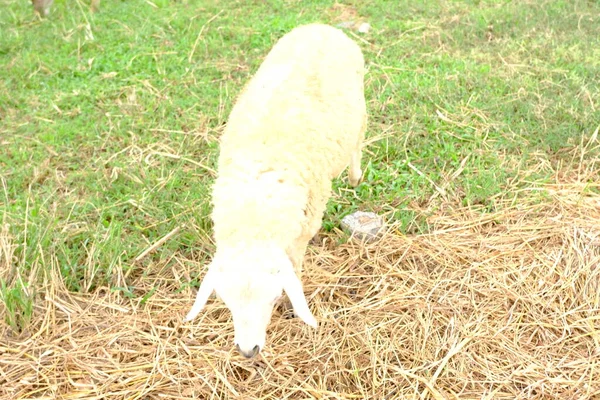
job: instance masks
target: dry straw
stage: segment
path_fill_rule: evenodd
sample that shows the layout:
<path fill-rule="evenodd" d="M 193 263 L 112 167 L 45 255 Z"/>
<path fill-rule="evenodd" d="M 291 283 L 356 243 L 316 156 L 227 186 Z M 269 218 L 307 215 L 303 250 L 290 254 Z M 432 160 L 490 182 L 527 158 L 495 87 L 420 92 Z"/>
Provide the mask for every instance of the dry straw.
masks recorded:
<path fill-rule="evenodd" d="M 553 184 L 509 191 L 496 201 L 498 211 L 490 213 L 455 206 L 459 203 L 444 199 L 438 212 L 427 218 L 431 233 L 405 237 L 392 228 L 380 242 L 363 246 L 356 243 L 337 244 L 334 236 L 310 247 L 306 259 L 305 291 L 320 325 L 317 331 L 276 311 L 269 329 L 267 349 L 256 360 L 244 360 L 232 348 L 232 329 L 229 312 L 214 299 L 193 323 L 180 322 L 192 303 L 195 290 L 177 290 L 204 266 L 180 256 L 149 268 L 145 276 L 131 279 L 139 294 L 156 290 L 146 303 L 101 288 L 91 295 L 68 293 L 61 282 L 57 263 L 50 257 L 52 273 L 41 286 L 30 326 L 18 337 L 5 324 L 1 324 L 0 365 L 0 396 L 4 399 L 253 399 L 600 399 L 600 197 L 597 183 L 597 160 L 587 156 L 574 160 L 576 167 L 562 167 Z M 4 274 L 15 261 L 3 256 L 0 260 Z M 5 255 L 10 253 L 11 240 L 5 233 L 2 246 Z"/>

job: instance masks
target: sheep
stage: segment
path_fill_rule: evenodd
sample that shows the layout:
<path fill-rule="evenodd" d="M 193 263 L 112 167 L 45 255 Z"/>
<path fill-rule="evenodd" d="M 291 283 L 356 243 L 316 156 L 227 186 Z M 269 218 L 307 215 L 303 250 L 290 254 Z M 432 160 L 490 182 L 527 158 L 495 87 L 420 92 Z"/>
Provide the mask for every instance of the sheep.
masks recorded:
<path fill-rule="evenodd" d="M 301 282 L 303 258 L 309 241 L 318 232 L 332 189 L 332 181 L 348 166 L 348 181 L 356 188 L 362 177 L 361 162 L 362 148 L 367 122 L 367 113 L 364 95 L 364 60 L 360 47 L 340 30 L 324 24 L 308 24 L 293 29 L 276 43 L 236 101 L 221 137 L 216 179 L 212 189 L 212 217 L 216 251 L 185 321 L 192 321 L 204 307 L 213 290 L 232 313 L 235 346 L 244 357 L 252 358 L 265 346 L 266 332 L 274 306 L 285 291 L 296 315 L 313 328 L 317 328 L 317 321 L 309 309 Z"/>

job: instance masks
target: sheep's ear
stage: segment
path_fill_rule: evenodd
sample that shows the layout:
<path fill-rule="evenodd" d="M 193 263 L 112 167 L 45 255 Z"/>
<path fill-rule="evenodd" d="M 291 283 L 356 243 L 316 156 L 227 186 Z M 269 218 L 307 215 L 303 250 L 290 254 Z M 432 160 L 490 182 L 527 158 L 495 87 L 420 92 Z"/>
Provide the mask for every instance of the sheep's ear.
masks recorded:
<path fill-rule="evenodd" d="M 281 269 L 280 274 L 282 280 L 283 288 L 291 302 L 295 313 L 300 318 L 306 323 L 312 327 L 317 328 L 317 322 L 310 310 L 303 292 L 302 284 L 295 273 L 291 264 L 290 263 Z"/>
<path fill-rule="evenodd" d="M 190 321 L 196 317 L 204 307 L 209 297 L 213 291 L 215 286 L 215 276 L 214 278 L 215 272 L 209 267 L 208 271 L 203 280 L 200 286 L 194 303 L 191 309 L 187 315 L 184 320 L 186 322 Z"/>

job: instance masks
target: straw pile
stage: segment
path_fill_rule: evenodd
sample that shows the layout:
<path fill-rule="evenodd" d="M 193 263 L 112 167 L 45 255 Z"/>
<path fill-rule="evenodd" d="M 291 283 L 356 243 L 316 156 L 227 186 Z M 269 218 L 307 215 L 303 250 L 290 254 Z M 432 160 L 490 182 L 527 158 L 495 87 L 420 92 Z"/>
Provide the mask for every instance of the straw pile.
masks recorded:
<path fill-rule="evenodd" d="M 194 300 L 195 290 L 177 290 L 204 266 L 182 256 L 151 266 L 146 275 L 131 282 L 140 294 L 156 290 L 144 304 L 139 298 L 127 299 L 107 289 L 88 295 L 69 293 L 63 288 L 56 264 L 41 291 L 30 327 L 18 337 L 2 324 L 0 351 L 0 396 L 4 399 L 188 399 L 225 399 L 229 398 L 300 399 L 600 399 L 600 197 L 599 193 L 597 158 L 556 174 L 555 183 L 507 193 L 493 214 L 455 206 L 459 203 L 445 202 L 428 220 L 431 233 L 405 237 L 392 228 L 381 241 L 366 246 L 355 243 L 338 244 L 333 236 L 310 248 L 306 258 L 305 292 L 321 326 L 316 331 L 296 320 L 283 318 L 277 309 L 268 332 L 267 347 L 256 360 L 245 360 L 232 349 L 232 327 L 229 313 L 220 302 L 210 300 L 206 310 L 190 325 L 180 322 Z M 4 249 L 11 238 L 4 237 Z"/>

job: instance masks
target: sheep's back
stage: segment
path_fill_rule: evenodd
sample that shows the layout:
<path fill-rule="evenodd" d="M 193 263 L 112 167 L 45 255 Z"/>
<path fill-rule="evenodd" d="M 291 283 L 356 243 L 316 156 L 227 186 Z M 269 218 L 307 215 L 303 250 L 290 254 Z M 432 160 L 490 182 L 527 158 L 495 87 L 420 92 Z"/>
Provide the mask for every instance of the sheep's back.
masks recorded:
<path fill-rule="evenodd" d="M 277 42 L 239 98 L 231 113 L 221 143 L 221 167 L 226 167 L 236 157 L 272 165 L 287 165 L 295 170 L 317 168 L 317 173 L 329 172 L 329 178 L 336 177 L 347 164 L 351 153 L 359 141 L 358 137 L 365 113 L 364 91 L 363 87 L 364 61 L 359 46 L 338 29 L 324 25 L 311 24 L 297 28 Z"/>
<path fill-rule="evenodd" d="M 213 189 L 213 217 L 217 242 L 226 239 L 230 241 L 261 235 L 261 227 L 269 226 L 269 234 L 280 239 L 282 244 L 290 242 L 304 232 L 313 213 L 315 201 L 328 197 L 332 179 L 343 170 L 361 140 L 359 136 L 366 112 L 363 89 L 364 61 L 359 47 L 342 32 L 332 27 L 320 25 L 308 25 L 296 29 L 284 37 L 274 46 L 259 69 L 240 95 L 229 117 L 221 142 L 218 168 L 219 174 Z"/>

